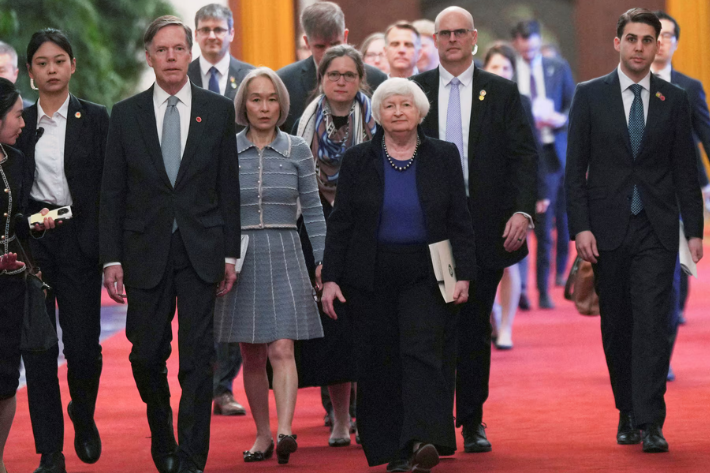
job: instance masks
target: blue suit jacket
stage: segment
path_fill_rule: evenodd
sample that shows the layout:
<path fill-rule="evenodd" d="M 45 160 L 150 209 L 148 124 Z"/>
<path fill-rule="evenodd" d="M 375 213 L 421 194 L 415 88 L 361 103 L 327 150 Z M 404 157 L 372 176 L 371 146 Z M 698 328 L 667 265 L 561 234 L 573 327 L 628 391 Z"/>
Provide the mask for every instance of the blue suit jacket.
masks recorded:
<path fill-rule="evenodd" d="M 701 142 L 706 153 L 710 156 L 710 115 L 707 104 L 705 91 L 701 82 L 672 69 L 671 74 L 671 82 L 685 90 L 688 95 L 691 104 L 693 136 L 696 144 L 696 149 L 698 161 L 698 175 L 701 187 L 704 187 L 710 183 L 697 144 Z"/>

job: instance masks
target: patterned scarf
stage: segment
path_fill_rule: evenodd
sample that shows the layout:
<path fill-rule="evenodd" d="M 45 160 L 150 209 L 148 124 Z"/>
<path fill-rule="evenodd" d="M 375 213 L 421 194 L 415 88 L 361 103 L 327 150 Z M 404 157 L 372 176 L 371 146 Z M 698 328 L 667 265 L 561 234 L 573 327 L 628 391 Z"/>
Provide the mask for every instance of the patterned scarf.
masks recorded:
<path fill-rule="evenodd" d="M 335 192 L 342 158 L 346 150 L 353 146 L 370 140 L 376 131 L 376 124 L 371 112 L 371 101 L 364 93 L 358 92 L 352 104 L 347 126 L 336 129 L 332 119 L 331 110 L 325 95 L 319 97 L 315 117 L 315 127 L 311 143 L 311 149 L 316 161 L 316 173 L 318 178 L 319 190 L 332 206 L 335 198 Z"/>

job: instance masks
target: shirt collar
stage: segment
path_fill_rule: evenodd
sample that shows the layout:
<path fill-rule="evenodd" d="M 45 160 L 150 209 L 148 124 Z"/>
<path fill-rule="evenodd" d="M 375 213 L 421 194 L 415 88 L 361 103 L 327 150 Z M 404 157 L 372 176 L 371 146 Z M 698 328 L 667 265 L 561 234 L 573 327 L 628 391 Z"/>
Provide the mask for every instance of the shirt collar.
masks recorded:
<path fill-rule="evenodd" d="M 186 83 L 175 95 L 182 103 L 186 105 L 191 104 L 192 95 L 191 84 L 189 80 Z M 159 86 L 157 81 L 154 86 L 154 102 L 156 106 L 160 106 L 167 101 L 170 95 Z"/>
<path fill-rule="evenodd" d="M 626 90 L 632 85 L 636 83 L 624 73 L 619 65 L 617 69 L 622 92 Z M 645 89 L 650 92 L 650 83 L 651 71 L 640 81 L 637 83 Z"/>
<path fill-rule="evenodd" d="M 272 149 L 286 158 L 290 158 L 290 151 L 291 143 L 289 137 L 277 127 L 277 133 L 275 138 L 267 147 Z M 237 134 L 237 145 L 238 153 L 241 153 L 253 147 L 257 147 L 247 138 L 247 133 L 250 127 L 247 127 Z"/>
<path fill-rule="evenodd" d="M 219 73 L 223 76 L 227 75 L 229 71 L 230 62 L 231 58 L 229 54 L 225 54 L 222 59 L 219 60 L 217 64 L 213 64 L 208 61 L 202 56 L 199 57 L 199 63 L 202 75 L 207 75 L 212 67 L 215 67 Z"/>
<path fill-rule="evenodd" d="M 68 93 L 66 100 L 59 109 L 54 113 L 59 115 L 63 118 L 66 119 L 68 115 L 68 109 L 70 96 Z M 41 99 L 38 99 L 37 103 L 38 111 L 38 123 L 45 115 L 50 121 L 53 117 L 48 116 L 41 106 Z"/>
<path fill-rule="evenodd" d="M 462 73 L 457 77 L 464 87 L 469 86 L 472 82 L 474 73 L 475 65 L 472 61 L 472 64 Z M 446 87 L 453 79 L 455 77 L 440 64 L 439 69 L 440 77 Z"/>
<path fill-rule="evenodd" d="M 665 81 L 671 82 L 672 64 L 669 62 L 664 68 L 656 72 L 656 75 L 662 79 L 667 80 Z"/>

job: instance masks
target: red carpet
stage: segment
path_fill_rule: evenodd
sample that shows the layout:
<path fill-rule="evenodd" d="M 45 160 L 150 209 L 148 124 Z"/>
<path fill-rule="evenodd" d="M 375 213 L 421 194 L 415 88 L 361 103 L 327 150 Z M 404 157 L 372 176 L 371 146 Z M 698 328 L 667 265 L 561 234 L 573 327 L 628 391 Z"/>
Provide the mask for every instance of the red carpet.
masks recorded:
<path fill-rule="evenodd" d="M 677 381 L 668 384 L 668 417 L 664 431 L 670 445 L 670 454 L 642 454 L 640 446 L 619 446 L 614 442 L 617 418 L 602 351 L 598 318 L 588 318 L 577 315 L 570 303 L 563 301 L 560 288 L 555 290 L 556 311 L 519 312 L 515 322 L 513 351 L 493 353 L 490 400 L 486 403 L 484 417 L 494 451 L 483 454 L 459 454 L 442 462 L 435 472 L 501 471 L 710 471 L 710 434 L 704 429 L 710 422 L 710 373 L 708 360 L 710 351 L 710 247 L 705 247 L 706 259 L 700 264 L 700 279 L 691 281 L 691 296 L 686 316 L 689 323 L 681 328 L 673 360 Z M 155 472 L 149 453 L 149 434 L 144 407 L 135 388 L 128 361 L 129 345 L 122 332 L 104 342 L 104 369 L 97 410 L 97 423 L 103 437 L 103 455 L 96 465 L 81 464 L 73 450 L 73 430 L 66 414 L 65 450 L 68 472 Z M 207 472 L 250 471 L 351 472 L 384 471 L 384 466 L 369 470 L 360 447 L 327 448 L 328 430 L 323 425 L 318 389 L 306 389 L 299 392 L 294 430 L 299 436 L 299 450 L 286 467 L 278 466 L 275 459 L 259 464 L 243 464 L 241 452 L 252 446 L 255 430 L 251 417 L 231 418 L 213 417 L 211 448 Z M 25 389 L 18 392 L 18 411 L 5 454 L 8 470 L 13 473 L 32 472 L 40 460 L 34 450 Z M 174 410 L 178 403 L 177 358 L 174 352 L 169 365 Z M 246 404 L 241 376 L 235 383 L 237 399 Z M 64 366 L 60 371 L 64 404 L 68 402 Z"/>

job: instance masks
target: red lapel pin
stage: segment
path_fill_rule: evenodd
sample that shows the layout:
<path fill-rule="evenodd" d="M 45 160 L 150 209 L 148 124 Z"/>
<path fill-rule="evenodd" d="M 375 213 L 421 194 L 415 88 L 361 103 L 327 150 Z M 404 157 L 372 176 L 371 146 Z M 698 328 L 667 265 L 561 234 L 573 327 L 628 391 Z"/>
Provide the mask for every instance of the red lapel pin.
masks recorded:
<path fill-rule="evenodd" d="M 197 116 L 199 117 L 196 117 L 196 120 L 199 124 L 202 120 L 201 117 Z"/>
<path fill-rule="evenodd" d="M 655 95 L 662 101 L 665 101 L 665 97 L 661 92 L 657 92 Z"/>

